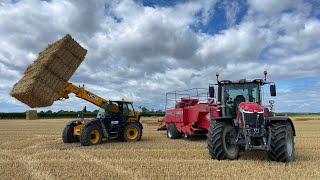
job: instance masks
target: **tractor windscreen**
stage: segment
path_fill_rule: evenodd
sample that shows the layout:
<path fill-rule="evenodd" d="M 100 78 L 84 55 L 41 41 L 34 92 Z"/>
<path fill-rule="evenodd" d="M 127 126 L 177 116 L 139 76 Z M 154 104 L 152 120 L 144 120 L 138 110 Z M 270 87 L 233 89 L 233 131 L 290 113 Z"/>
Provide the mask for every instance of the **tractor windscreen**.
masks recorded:
<path fill-rule="evenodd" d="M 226 84 L 224 92 L 224 99 L 226 107 L 226 114 L 230 116 L 236 116 L 236 112 L 238 104 L 242 102 L 255 102 L 259 103 L 259 85 L 257 84 L 252 83 L 248 84 L 249 83 L 245 84 Z"/>

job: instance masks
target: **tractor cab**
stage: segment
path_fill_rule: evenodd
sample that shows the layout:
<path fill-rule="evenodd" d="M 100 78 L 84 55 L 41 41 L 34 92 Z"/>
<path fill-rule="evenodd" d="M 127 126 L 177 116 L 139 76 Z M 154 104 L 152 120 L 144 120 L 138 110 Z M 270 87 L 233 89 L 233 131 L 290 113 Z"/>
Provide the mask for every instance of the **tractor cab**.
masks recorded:
<path fill-rule="evenodd" d="M 241 79 L 243 80 L 235 81 L 220 81 L 218 84 L 218 103 L 220 102 L 222 110 L 222 116 L 227 117 L 236 117 L 239 104 L 243 102 L 252 102 L 256 103 L 260 105 L 262 104 L 262 96 L 261 87 L 263 84 L 263 80 L 257 80 L 249 81 L 245 79 Z"/>
<path fill-rule="evenodd" d="M 266 79 L 259 79 L 251 80 L 241 79 L 237 81 L 223 80 L 219 81 L 218 78 L 219 74 L 217 72 L 217 81 L 218 91 L 218 95 L 216 98 L 216 103 L 220 108 L 220 112 L 219 116 L 224 117 L 237 118 L 237 110 L 239 110 L 239 105 L 244 102 L 258 103 L 262 107 L 263 95 L 262 87 L 267 84 L 270 84 L 270 92 L 271 96 L 275 96 L 276 92 L 275 83 L 273 82 L 266 82 Z M 211 98 L 215 97 L 214 90 L 214 86 L 210 85 L 209 89 L 209 93 Z M 269 113 L 269 108 L 264 108 L 266 112 L 264 113 L 267 117 Z M 271 101 L 270 106 L 272 109 L 272 104 L 275 101 Z"/>

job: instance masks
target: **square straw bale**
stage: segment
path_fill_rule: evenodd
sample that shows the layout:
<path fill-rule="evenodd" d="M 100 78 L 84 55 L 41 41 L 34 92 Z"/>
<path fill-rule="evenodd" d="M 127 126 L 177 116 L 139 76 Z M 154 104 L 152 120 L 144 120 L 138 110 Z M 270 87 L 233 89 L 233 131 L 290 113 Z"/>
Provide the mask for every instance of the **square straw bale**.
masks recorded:
<path fill-rule="evenodd" d="M 36 120 L 38 118 L 37 113 L 37 111 L 35 110 L 27 110 L 26 113 L 26 120 Z"/>
<path fill-rule="evenodd" d="M 33 108 L 38 107 L 44 107 L 52 105 L 54 101 L 58 94 L 58 93 L 47 87 L 47 86 L 37 79 L 25 76 L 19 81 L 14 86 L 10 95 L 14 97 L 25 104 Z"/>
<path fill-rule="evenodd" d="M 67 81 L 58 77 L 53 73 L 44 67 L 39 67 L 36 69 L 34 69 L 25 74 L 25 78 L 36 79 L 40 81 L 44 84 L 48 86 L 47 87 L 57 92 L 61 91 L 63 87 L 67 82 Z"/>
<path fill-rule="evenodd" d="M 10 94 L 22 102 L 32 107 L 43 107 L 52 105 L 57 96 L 59 91 L 61 91 L 63 87 L 68 81 L 80 65 L 84 59 L 87 52 L 87 50 L 83 48 L 68 34 L 67 35 L 53 44 L 49 44 L 47 48 L 39 54 L 39 57 L 34 62 L 34 63 L 28 66 L 22 78 L 13 88 Z"/>

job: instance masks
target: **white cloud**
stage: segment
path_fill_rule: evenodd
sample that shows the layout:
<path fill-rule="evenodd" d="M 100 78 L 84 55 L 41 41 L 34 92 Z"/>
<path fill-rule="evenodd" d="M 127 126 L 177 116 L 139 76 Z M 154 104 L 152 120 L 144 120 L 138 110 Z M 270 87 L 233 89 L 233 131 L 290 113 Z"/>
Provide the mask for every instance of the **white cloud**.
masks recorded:
<path fill-rule="evenodd" d="M 156 7 L 144 7 L 142 3 L 130 0 L 118 1 L 102 1 L 88 2 L 84 0 L 79 1 L 55 0 L 51 2 L 28 0 L 13 4 L 5 1 L 0 6 L 0 45 L 7 48 L 0 48 L 0 81 L 6 85 L 0 85 L 1 91 L 5 92 L 0 99 L 0 103 L 8 99 L 14 104 L 20 104 L 8 95 L 13 85 L 21 76 L 26 66 L 34 60 L 39 52 L 49 44 L 69 32 L 83 46 L 88 49 L 87 57 L 70 81 L 76 84 L 84 84 L 91 91 L 108 99 L 126 98 L 131 99 L 139 105 L 147 105 L 154 109 L 164 108 L 165 92 L 180 89 L 186 89 L 194 87 L 206 87 L 215 80 L 215 71 L 221 71 L 221 79 L 260 78 L 264 69 L 269 69 L 269 78 L 273 81 L 307 77 L 319 77 L 320 65 L 319 42 L 315 41 L 320 33 L 320 20 L 310 16 L 311 6 L 298 0 L 295 4 L 290 1 L 249 1 L 249 8 L 248 13 L 239 24 L 235 25 L 236 15 L 239 11 L 239 6 L 236 2 L 228 4 L 226 16 L 228 20 L 229 27 L 218 34 L 211 34 L 201 33 L 189 27 L 200 23 L 206 25 L 213 16 L 216 1 L 190 1 L 179 3 L 174 6 Z M 74 110 L 83 106 L 88 102 L 73 98 L 62 102 L 58 102 L 52 107 L 46 108 Z M 283 99 L 277 106 L 284 107 L 289 100 Z M 284 12 L 290 7 L 294 10 Z M 79 105 L 70 107 L 70 103 Z M 264 59 L 259 59 L 262 52 Z"/>
<path fill-rule="evenodd" d="M 265 1 L 257 0 L 249 0 L 249 3 L 252 9 L 259 12 L 270 14 L 274 13 L 278 13 L 293 6 L 293 4 L 297 3 L 297 1 L 293 0 L 269 0 Z"/>

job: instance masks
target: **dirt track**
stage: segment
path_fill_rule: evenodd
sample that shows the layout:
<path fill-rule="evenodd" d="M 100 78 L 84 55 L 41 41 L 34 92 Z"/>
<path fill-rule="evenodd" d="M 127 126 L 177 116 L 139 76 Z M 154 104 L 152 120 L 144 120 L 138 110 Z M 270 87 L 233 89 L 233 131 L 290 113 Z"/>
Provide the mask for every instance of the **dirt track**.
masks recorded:
<path fill-rule="evenodd" d="M 166 138 L 166 131 L 156 131 L 157 126 L 156 119 L 145 118 L 141 120 L 144 125 L 143 136 L 141 142 L 127 143 L 117 140 L 105 141 L 100 145 L 88 147 L 81 147 L 79 143 L 75 144 L 62 144 L 61 133 L 67 120 L 37 120 L 33 121 L 19 120 L 0 120 L 0 179 L 99 179 L 229 179 L 233 178 L 246 179 L 270 179 L 320 179 L 320 119 L 309 120 L 304 118 L 294 121 L 296 128 L 297 136 L 295 140 L 296 154 L 295 162 L 288 164 L 269 162 L 264 152 L 242 152 L 238 161 L 219 161 L 210 159 L 204 138 L 170 140 Z"/>

